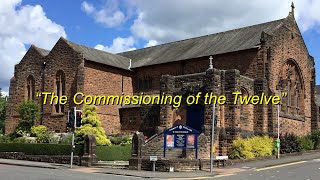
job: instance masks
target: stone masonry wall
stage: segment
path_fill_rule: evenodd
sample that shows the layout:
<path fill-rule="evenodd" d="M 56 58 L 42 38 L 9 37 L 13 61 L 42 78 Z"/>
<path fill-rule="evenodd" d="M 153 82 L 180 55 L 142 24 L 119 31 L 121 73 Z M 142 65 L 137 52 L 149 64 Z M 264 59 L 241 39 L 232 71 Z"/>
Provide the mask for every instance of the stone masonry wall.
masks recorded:
<path fill-rule="evenodd" d="M 280 127 L 282 133 L 291 132 L 299 135 L 308 134 L 311 130 L 311 121 L 318 121 L 311 119 L 312 115 L 311 108 L 312 101 L 314 94 L 311 94 L 314 85 L 311 82 L 313 81 L 312 72 L 314 68 L 313 64 L 309 59 L 309 54 L 305 44 L 302 36 L 296 23 L 291 13 L 285 21 L 284 25 L 276 32 L 271 40 L 270 39 L 271 56 L 268 69 L 268 80 L 269 88 L 273 93 L 277 93 L 276 86 L 279 80 L 279 75 L 281 74 L 281 70 L 285 62 L 290 59 L 296 62 L 299 67 L 302 77 L 303 89 L 304 91 L 302 95 L 304 100 L 304 120 L 298 120 L 286 117 L 282 117 Z M 273 132 L 276 133 L 276 113 L 273 113 Z M 274 106 L 273 109 L 277 109 Z"/>
<path fill-rule="evenodd" d="M 128 70 L 126 71 L 92 62 L 86 60 L 85 66 L 85 70 L 84 75 L 85 73 L 84 88 L 84 94 L 93 96 L 96 95 L 106 95 L 104 96 L 113 95 L 121 95 L 123 91 L 124 95 L 132 95 L 132 89 L 131 72 Z M 120 105 L 99 105 L 98 108 L 98 114 L 102 123 L 102 125 L 106 131 L 107 134 L 117 133 L 121 131 L 120 116 L 119 111 Z"/>
<path fill-rule="evenodd" d="M 35 92 L 41 91 L 41 80 L 42 82 L 41 74 L 41 70 L 43 63 L 42 55 L 35 46 L 31 46 L 30 48 L 19 64 L 15 65 L 15 70 L 14 77 L 11 79 L 10 86 L 8 104 L 6 113 L 6 119 L 5 126 L 6 134 L 11 133 L 15 130 L 15 128 L 19 123 L 20 120 L 18 112 L 18 107 L 23 101 L 27 99 L 26 94 L 26 89 L 27 79 L 30 74 L 35 80 Z M 40 98 L 34 97 L 36 102 L 40 103 Z"/>

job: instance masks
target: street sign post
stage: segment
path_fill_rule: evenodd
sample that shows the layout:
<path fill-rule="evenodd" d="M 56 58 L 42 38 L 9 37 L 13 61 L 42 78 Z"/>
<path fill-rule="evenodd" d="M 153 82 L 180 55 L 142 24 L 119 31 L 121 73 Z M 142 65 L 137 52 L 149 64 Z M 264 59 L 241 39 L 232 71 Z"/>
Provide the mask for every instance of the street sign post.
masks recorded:
<path fill-rule="evenodd" d="M 153 171 L 154 173 L 156 169 L 155 166 L 156 168 L 155 164 L 158 159 L 157 156 L 150 156 L 150 160 L 153 164 Z"/>

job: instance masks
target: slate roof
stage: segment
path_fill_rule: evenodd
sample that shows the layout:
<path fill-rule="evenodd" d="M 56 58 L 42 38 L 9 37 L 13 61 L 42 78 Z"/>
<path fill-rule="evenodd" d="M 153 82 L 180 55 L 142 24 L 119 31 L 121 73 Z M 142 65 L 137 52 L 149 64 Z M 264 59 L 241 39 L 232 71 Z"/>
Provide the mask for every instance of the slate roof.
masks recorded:
<path fill-rule="evenodd" d="M 40 48 L 34 45 L 31 45 L 36 49 L 37 49 L 39 53 L 40 53 L 44 56 L 47 56 L 50 52 L 51 51 L 41 48 Z"/>
<path fill-rule="evenodd" d="M 271 34 L 283 24 L 284 19 L 278 20 L 256 25 L 246 27 L 232 30 L 209 35 L 188 39 L 164 44 L 142 49 L 120 53 L 117 55 L 119 55 L 132 59 L 133 63 L 132 68 L 145 66 L 165 63 L 189 59 L 194 58 L 227 53 L 236 51 L 249 49 L 257 47 L 260 43 L 261 34 L 263 31 L 269 34 Z"/>
<path fill-rule="evenodd" d="M 86 60 L 108 65 L 122 69 L 129 70 L 130 63 L 130 59 L 132 59 L 132 64 L 131 68 L 160 64 L 177 61 L 226 53 L 255 48 L 257 48 L 260 43 L 261 34 L 263 31 L 269 34 L 271 34 L 283 24 L 284 19 L 278 20 L 241 28 L 227 31 L 204 36 L 197 37 L 189 39 L 177 41 L 146 48 L 115 54 L 110 53 L 85 46 L 72 42 L 62 38 L 67 44 L 76 51 L 83 54 Z M 44 56 L 48 54 L 48 50 L 37 48 Z"/>
<path fill-rule="evenodd" d="M 91 61 L 100 63 L 115 67 L 127 70 L 130 64 L 130 59 L 116 54 L 113 54 L 103 51 L 92 48 L 78 44 L 75 43 L 64 39 L 74 50 L 80 53 L 84 53 L 83 54 L 86 60 L 90 60 Z"/>

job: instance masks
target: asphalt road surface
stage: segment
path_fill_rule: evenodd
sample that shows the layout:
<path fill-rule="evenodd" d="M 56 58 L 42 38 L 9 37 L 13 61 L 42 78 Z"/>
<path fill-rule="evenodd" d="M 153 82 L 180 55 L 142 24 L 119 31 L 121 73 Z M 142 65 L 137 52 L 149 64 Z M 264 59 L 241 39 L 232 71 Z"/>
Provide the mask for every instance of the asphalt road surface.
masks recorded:
<path fill-rule="evenodd" d="M 320 159 L 313 159 L 315 160 L 301 161 L 274 166 L 267 167 L 258 169 L 254 169 L 246 171 L 233 174 L 228 174 L 215 177 L 214 179 L 221 180 L 320 180 Z"/>
<path fill-rule="evenodd" d="M 207 177 L 185 178 L 171 178 L 171 180 L 178 180 L 182 179 L 186 180 L 191 179 L 206 179 L 229 180 L 320 180 L 320 159 L 315 159 L 309 160 L 300 161 L 278 165 L 261 168 L 245 169 L 242 171 L 226 174 L 218 175 L 214 177 Z M 39 168 L 19 166 L 9 165 L 0 164 L 0 180 L 103 180 L 112 180 L 141 179 L 141 178 L 129 176 L 122 176 L 98 173 L 93 173 L 94 171 L 90 172 L 90 168 L 86 170 L 82 169 L 55 169 Z"/>
<path fill-rule="evenodd" d="M 65 169 L 67 170 L 52 169 L 42 168 L 26 167 L 20 166 L 6 165 L 0 164 L 0 180 L 117 180 L 136 179 L 140 179 L 142 178 L 129 177 L 113 175 L 94 173 L 74 171 Z"/>

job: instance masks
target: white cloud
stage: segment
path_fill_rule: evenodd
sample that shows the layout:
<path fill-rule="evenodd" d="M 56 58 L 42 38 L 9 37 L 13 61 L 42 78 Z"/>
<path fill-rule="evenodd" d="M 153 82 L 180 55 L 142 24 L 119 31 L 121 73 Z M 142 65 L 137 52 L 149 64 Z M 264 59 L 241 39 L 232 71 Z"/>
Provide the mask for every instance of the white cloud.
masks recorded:
<path fill-rule="evenodd" d="M 319 31 L 320 23 L 320 1 L 318 0 L 300 0 L 296 2 L 296 4 L 297 18 L 301 29 L 302 31 L 306 31 L 311 29 L 315 29 Z"/>
<path fill-rule="evenodd" d="M 91 4 L 87 3 L 88 2 L 84 1 L 81 6 L 81 9 L 85 12 L 89 14 L 94 13 L 92 12 L 96 11 L 95 7 Z"/>
<path fill-rule="evenodd" d="M 138 16 L 131 28 L 133 34 L 139 37 L 147 40 L 154 39 L 160 42 L 165 42 L 213 33 L 239 27 L 246 26 L 252 24 L 276 19 L 280 17 L 285 17 L 289 11 L 290 5 L 284 1 L 272 0 L 269 1 L 261 0 L 250 1 L 250 3 L 243 3 L 243 1 L 236 0 L 227 0 L 223 1 L 213 0 L 206 0 L 200 1 L 186 0 L 182 3 L 178 1 L 163 0 L 161 1 L 147 1 L 135 0 L 138 11 Z M 288 7 L 278 10 L 274 7 L 283 7 L 286 5 Z"/>
<path fill-rule="evenodd" d="M 203 35 L 210 34 L 236 28 L 274 20 L 286 17 L 291 9 L 291 0 L 268 0 L 270 1 L 260 0 L 250 1 L 250 3 L 245 3 L 239 0 L 208 0 L 196 1 L 192 0 L 176 1 L 167 0 L 157 1 L 151 1 L 133 0 L 137 11 L 138 15 L 131 27 L 131 31 L 134 36 L 148 40 L 152 39 L 161 43 Z M 312 0 L 296 0 L 296 16 L 302 31 L 318 26 L 320 21 L 320 1 Z"/>
<path fill-rule="evenodd" d="M 2 89 L 1 94 L 2 92 L 2 96 L 9 96 L 9 92 L 7 91 L 3 91 Z"/>
<path fill-rule="evenodd" d="M 81 9 L 89 15 L 93 17 L 95 21 L 104 25 L 107 27 L 115 27 L 120 25 L 125 22 L 125 14 L 119 9 L 119 5 L 117 0 L 107 0 L 105 4 L 102 8 L 98 10 L 91 4 L 85 1 L 81 4 Z"/>
<path fill-rule="evenodd" d="M 119 37 L 118 37 L 114 39 L 112 45 L 110 46 L 104 46 L 100 44 L 96 45 L 95 48 L 95 49 L 102 50 L 112 53 L 117 53 L 126 51 L 135 50 L 136 48 L 134 47 L 135 41 L 136 40 L 132 37 L 125 38 Z"/>
<path fill-rule="evenodd" d="M 0 0 L 0 52 L 0 65 L 1 69 L 0 74 L 0 87 L 7 93 L 10 79 L 13 75 L 14 65 L 18 63 L 26 52 L 26 46 L 31 44 L 35 44 L 37 46 L 48 49 L 51 49 L 56 42 L 60 36 L 67 37 L 63 27 L 53 22 L 47 18 L 41 6 L 38 5 L 32 6 L 29 5 L 21 6 L 21 0 L 6 0 L 4 1 Z"/>
<path fill-rule="evenodd" d="M 144 48 L 154 46 L 158 44 L 159 43 L 155 40 L 149 40 L 147 44 L 143 47 L 146 47 Z"/>

